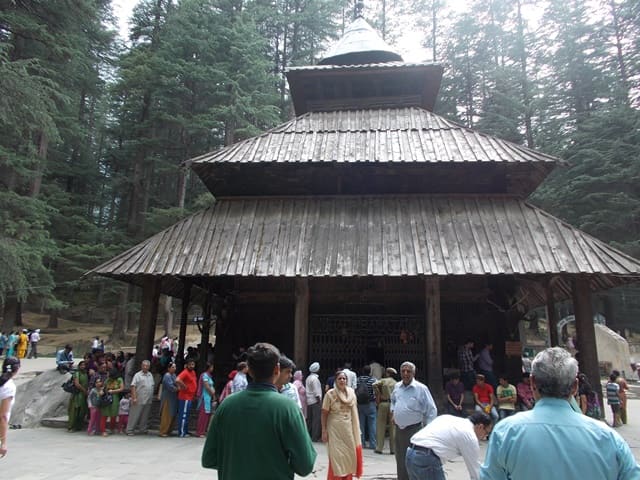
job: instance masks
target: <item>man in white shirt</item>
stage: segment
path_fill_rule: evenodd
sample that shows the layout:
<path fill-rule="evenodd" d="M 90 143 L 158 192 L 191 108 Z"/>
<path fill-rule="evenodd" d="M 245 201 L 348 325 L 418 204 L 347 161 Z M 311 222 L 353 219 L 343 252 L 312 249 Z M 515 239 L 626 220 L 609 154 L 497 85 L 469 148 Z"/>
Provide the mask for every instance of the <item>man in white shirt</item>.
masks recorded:
<path fill-rule="evenodd" d="M 131 392 L 131 404 L 126 431 L 127 435 L 132 436 L 136 427 L 139 427 L 139 431 L 144 434 L 148 433 L 148 420 L 152 403 L 155 384 L 153 376 L 150 371 L 150 360 L 143 360 L 141 364 L 141 370 L 134 375 L 130 388 Z"/>
<path fill-rule="evenodd" d="M 29 338 L 31 345 L 31 350 L 28 358 L 38 358 L 37 347 L 38 343 L 40 340 L 40 329 L 36 329 L 36 330 L 32 332 Z"/>
<path fill-rule="evenodd" d="M 248 367 L 247 362 L 239 362 L 237 366 L 237 373 L 233 379 L 232 384 L 231 393 L 236 393 L 247 389 L 248 383 L 247 377 Z"/>
<path fill-rule="evenodd" d="M 458 456 L 463 456 L 471 480 L 479 480 L 480 458 L 480 450 L 478 441 L 487 437 L 491 430 L 492 423 L 490 417 L 482 412 L 475 412 L 468 418 L 462 418 L 450 415 L 442 415 L 438 417 L 411 437 L 409 447 L 406 453 L 406 465 L 410 480 L 433 480 L 446 478 L 441 462 L 451 460 Z"/>
<path fill-rule="evenodd" d="M 309 367 L 309 374 L 305 382 L 307 406 L 307 427 L 312 440 L 316 442 L 320 441 L 322 432 L 321 427 L 322 388 L 318 374 L 320 367 L 319 362 L 314 362 Z"/>
<path fill-rule="evenodd" d="M 351 363 L 345 363 L 344 367 L 342 371 L 347 377 L 347 386 L 348 386 L 355 390 L 357 387 L 357 376 L 355 372 L 351 370 Z"/>

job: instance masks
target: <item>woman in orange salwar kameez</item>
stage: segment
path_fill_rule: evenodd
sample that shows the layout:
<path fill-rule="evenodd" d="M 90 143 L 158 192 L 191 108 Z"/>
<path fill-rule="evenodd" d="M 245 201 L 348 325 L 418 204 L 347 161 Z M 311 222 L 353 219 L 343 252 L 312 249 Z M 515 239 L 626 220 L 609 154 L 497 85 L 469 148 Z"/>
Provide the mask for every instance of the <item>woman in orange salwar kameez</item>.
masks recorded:
<path fill-rule="evenodd" d="M 323 401 L 321 423 L 322 421 L 322 441 L 328 443 L 329 466 L 328 471 L 328 480 L 350 480 L 354 477 L 361 478 L 363 470 L 362 449 L 356 396 L 353 389 L 347 386 L 347 378 L 345 373 L 341 372 L 336 375 L 334 388 L 328 391 Z"/>

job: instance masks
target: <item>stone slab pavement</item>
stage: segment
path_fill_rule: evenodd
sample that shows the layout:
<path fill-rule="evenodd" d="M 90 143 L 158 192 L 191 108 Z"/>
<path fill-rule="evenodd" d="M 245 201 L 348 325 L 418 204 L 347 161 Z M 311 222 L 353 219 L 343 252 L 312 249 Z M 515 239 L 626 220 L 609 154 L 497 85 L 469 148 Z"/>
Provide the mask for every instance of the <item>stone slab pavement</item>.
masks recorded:
<path fill-rule="evenodd" d="M 162 438 L 152 435 L 129 437 L 122 435 L 103 437 L 88 436 L 83 433 L 68 433 L 65 429 L 44 428 L 9 430 L 9 453 L 4 459 L 0 459 L 0 478 L 9 478 L 17 480 L 77 480 L 90 478 L 97 480 L 134 477 L 144 479 L 170 478 L 174 480 L 213 480 L 217 478 L 216 471 L 203 469 L 200 465 L 200 457 L 204 440 L 194 437 L 182 439 L 174 437 Z M 633 398 L 629 400 L 629 423 L 617 430 L 629 444 L 636 458 L 640 461 L 640 383 L 630 382 Z M 386 453 L 381 456 L 368 449 L 364 451 L 364 479 L 392 480 L 396 478 L 394 457 Z M 309 479 L 325 479 L 327 472 L 327 449 L 322 443 L 315 443 L 318 456 L 314 473 L 304 478 Z M 446 463 L 445 468 L 448 480 L 467 480 L 468 476 L 463 460 L 459 458 L 454 461 Z M 23 373 L 51 368 L 52 359 L 31 359 L 24 362 Z M 481 458 L 485 458 L 486 442 L 481 442 Z M 605 407 L 609 422 L 611 412 Z M 247 451 L 247 461 L 251 461 L 251 454 Z"/>

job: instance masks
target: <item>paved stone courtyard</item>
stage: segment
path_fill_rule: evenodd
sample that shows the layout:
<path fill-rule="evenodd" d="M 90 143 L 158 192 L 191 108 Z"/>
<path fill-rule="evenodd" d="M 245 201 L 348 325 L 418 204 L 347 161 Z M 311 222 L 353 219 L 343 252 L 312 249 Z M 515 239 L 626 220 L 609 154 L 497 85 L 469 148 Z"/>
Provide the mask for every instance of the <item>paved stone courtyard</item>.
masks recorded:
<path fill-rule="evenodd" d="M 101 480 L 123 478 L 188 480 L 217 479 L 216 471 L 203 469 L 200 465 L 200 456 L 204 439 L 194 438 L 160 438 L 154 435 L 128 437 L 124 435 L 114 435 L 107 437 L 90 437 L 83 433 L 69 433 L 63 428 L 41 428 L 9 430 L 9 453 L 4 459 L 0 459 L 0 478 L 10 478 L 14 480 L 76 480 L 84 479 Z M 627 440 L 636 458 L 640 460 L 640 384 L 632 381 L 629 405 L 629 424 L 618 429 L 619 433 Z M 370 450 L 364 450 L 364 478 L 368 480 L 379 479 L 389 480 L 395 478 L 395 458 L 389 454 L 379 455 Z M 315 443 L 318 454 L 315 471 L 305 479 L 326 479 L 327 455 L 325 446 L 320 443 Z M 468 476 L 463 460 L 459 458 L 453 462 L 448 462 L 445 466 L 448 480 L 467 480 Z M 42 362 L 51 360 L 24 361 L 24 374 Z M 486 449 L 486 442 L 481 442 L 482 458 Z M 247 451 L 247 461 L 251 461 L 251 453 Z M 608 421 L 611 414 L 606 407 Z"/>

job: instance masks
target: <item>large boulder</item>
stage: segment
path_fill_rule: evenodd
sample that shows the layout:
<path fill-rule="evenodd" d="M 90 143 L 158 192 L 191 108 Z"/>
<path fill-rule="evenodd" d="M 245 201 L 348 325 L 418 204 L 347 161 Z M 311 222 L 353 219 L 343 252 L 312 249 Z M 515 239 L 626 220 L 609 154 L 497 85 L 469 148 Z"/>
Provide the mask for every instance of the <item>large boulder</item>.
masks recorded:
<path fill-rule="evenodd" d="M 17 381 L 16 400 L 12 411 L 10 424 L 20 424 L 23 428 L 38 427 L 42 419 L 48 417 L 57 417 L 66 415 L 71 395 L 62 389 L 61 385 L 70 378 L 70 373 L 62 374 L 56 370 L 48 370 L 36 375 L 31 381 Z"/>
<path fill-rule="evenodd" d="M 595 324 L 595 330 L 598 359 L 601 364 L 606 365 L 604 373 L 609 374 L 611 369 L 619 370 L 624 377 L 629 378 L 632 376 L 630 349 L 627 340 L 606 326 L 599 324 Z"/>

